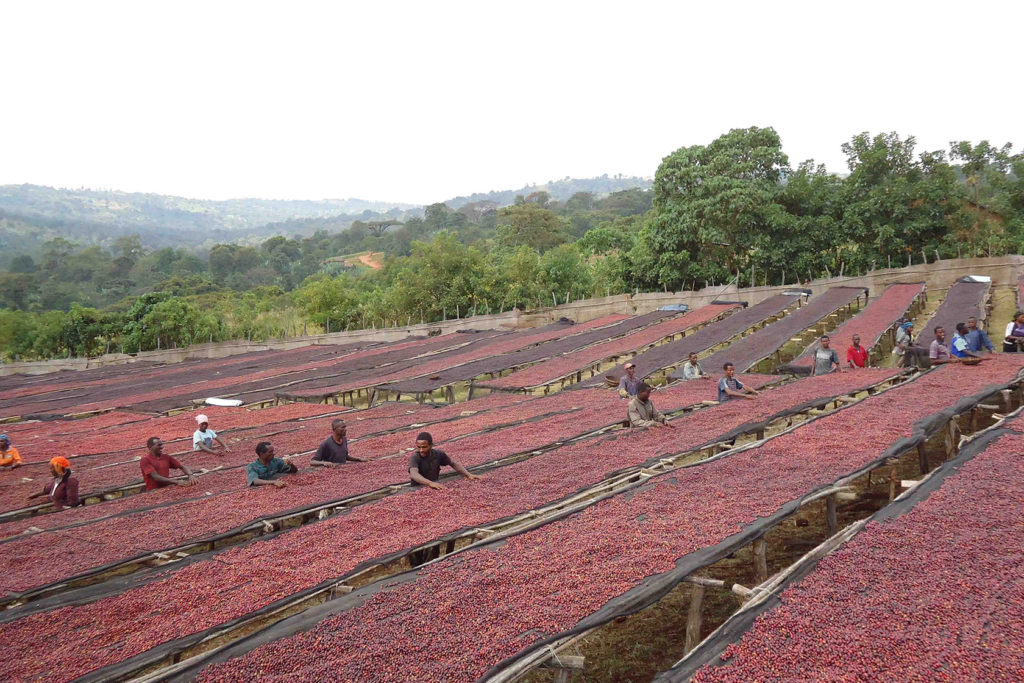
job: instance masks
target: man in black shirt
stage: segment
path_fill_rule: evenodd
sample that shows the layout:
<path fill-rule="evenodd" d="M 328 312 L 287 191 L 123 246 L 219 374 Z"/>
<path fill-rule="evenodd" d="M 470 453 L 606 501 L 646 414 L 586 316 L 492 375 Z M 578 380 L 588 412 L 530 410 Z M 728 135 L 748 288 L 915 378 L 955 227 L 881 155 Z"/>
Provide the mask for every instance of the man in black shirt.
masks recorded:
<path fill-rule="evenodd" d="M 340 418 L 332 421 L 332 435 L 319 446 L 311 461 L 312 466 L 339 467 L 347 461 L 360 462 L 365 462 L 365 460 L 349 454 L 348 448 L 346 423 Z"/>
<path fill-rule="evenodd" d="M 409 463 L 409 476 L 414 485 L 424 485 L 434 489 L 441 489 L 445 488 L 438 482 L 441 466 L 450 466 L 460 475 L 471 480 L 481 479 L 479 475 L 472 474 L 459 464 L 451 459 L 444 451 L 433 448 L 432 434 L 423 431 L 417 436 L 416 445 L 416 451 L 411 457 Z"/>

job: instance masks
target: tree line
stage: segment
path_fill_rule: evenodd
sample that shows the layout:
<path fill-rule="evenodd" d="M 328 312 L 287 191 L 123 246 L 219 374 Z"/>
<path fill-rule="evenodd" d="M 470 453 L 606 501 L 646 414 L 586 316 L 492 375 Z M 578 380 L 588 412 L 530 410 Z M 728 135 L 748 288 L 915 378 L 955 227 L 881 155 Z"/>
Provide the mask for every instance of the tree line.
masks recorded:
<path fill-rule="evenodd" d="M 349 221 L 343 230 L 331 230 L 331 218 L 293 220 L 308 237 L 276 235 L 258 245 L 217 244 L 202 256 L 187 248 L 144 249 L 136 236 L 119 237 L 112 248 L 81 247 L 61 237 L 48 241 L 39 257 L 18 256 L 0 278 L 0 351 L 7 360 L 139 351 L 230 339 L 257 339 L 460 317 L 634 291 L 699 289 L 708 283 L 779 284 L 961 256 L 1019 253 L 1024 232 L 1024 155 L 988 143 L 952 142 L 948 150 L 918 152 L 913 136 L 859 134 L 841 146 L 847 158 L 846 175 L 836 175 L 811 159 L 792 167 L 773 128 L 735 129 L 709 143 L 677 149 L 660 163 L 652 189 L 626 189 L 601 197 L 583 191 L 557 202 L 544 190 L 519 195 L 507 207 L 489 199 L 463 203 L 457 210 L 441 202 L 426 207 L 422 216 L 403 220 Z M 382 269 L 346 266 L 344 257 L 367 252 L 383 253 Z"/>

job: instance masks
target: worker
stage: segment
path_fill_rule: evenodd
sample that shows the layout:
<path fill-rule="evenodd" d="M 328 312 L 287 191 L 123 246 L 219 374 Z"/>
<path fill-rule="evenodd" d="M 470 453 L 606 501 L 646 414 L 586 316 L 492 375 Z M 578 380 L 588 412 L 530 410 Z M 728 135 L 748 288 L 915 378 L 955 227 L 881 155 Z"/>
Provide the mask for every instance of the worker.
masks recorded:
<path fill-rule="evenodd" d="M 978 319 L 973 316 L 968 318 L 967 323 L 967 331 L 964 337 L 966 341 L 968 350 L 974 354 L 978 354 L 984 349 L 991 353 L 995 351 L 994 346 L 987 334 L 983 329 L 978 326 Z"/>
<path fill-rule="evenodd" d="M 1024 312 L 1018 310 L 1014 315 L 1013 320 L 1007 325 L 1004 339 L 1003 348 L 1003 352 L 1018 352 L 1024 342 Z"/>
<path fill-rule="evenodd" d="M 193 433 L 193 451 L 201 450 L 213 454 L 222 455 L 230 450 L 224 442 L 220 440 L 216 432 L 209 428 L 209 420 L 206 415 L 200 414 L 195 418 L 199 428 Z M 214 443 L 218 444 L 222 450 L 219 452 L 214 449 Z"/>
<path fill-rule="evenodd" d="M 164 455 L 163 450 L 164 442 L 158 437 L 154 436 L 147 440 L 148 453 L 140 458 L 140 466 L 144 479 L 145 487 L 147 491 L 171 485 L 190 486 L 196 484 L 196 478 L 189 468 L 170 455 Z M 170 477 L 170 469 L 177 469 L 182 471 L 186 477 L 184 480 Z"/>
<path fill-rule="evenodd" d="M 331 422 L 332 432 L 331 436 L 321 443 L 311 461 L 311 466 L 340 467 L 347 461 L 360 462 L 365 462 L 365 460 L 349 454 L 347 436 L 347 426 L 344 420 L 340 418 L 336 418 Z"/>
<path fill-rule="evenodd" d="M 0 467 L 13 469 L 18 467 L 23 463 L 17 448 L 11 445 L 9 437 L 5 434 L 0 434 Z"/>
<path fill-rule="evenodd" d="M 960 359 L 969 357 L 968 352 L 968 344 L 966 340 L 967 326 L 965 323 L 957 323 L 953 337 L 949 346 L 950 355 Z"/>
<path fill-rule="evenodd" d="M 619 379 L 618 389 L 619 393 L 622 398 L 628 398 L 636 395 L 638 386 L 643 381 L 635 376 L 636 368 L 635 363 L 628 361 L 624 367 L 626 373 Z"/>
<path fill-rule="evenodd" d="M 274 448 L 270 442 L 263 441 L 258 443 L 255 449 L 257 460 L 248 464 L 246 471 L 248 486 L 271 485 L 281 489 L 285 486 L 285 482 L 275 477 L 279 474 L 286 473 L 293 474 L 298 471 L 297 467 L 286 459 L 276 458 Z"/>
<path fill-rule="evenodd" d="M 931 343 L 929 347 L 929 358 L 932 364 L 935 365 L 957 362 L 960 360 L 955 356 L 951 356 L 949 347 L 945 343 L 945 329 L 941 326 L 936 326 L 934 330 L 935 339 Z"/>
<path fill-rule="evenodd" d="M 718 387 L 718 401 L 721 403 L 736 398 L 741 398 L 752 400 L 759 392 L 751 388 L 745 387 L 739 380 L 735 378 L 735 371 L 734 364 L 730 362 L 726 362 L 723 366 L 724 377 L 719 380 Z"/>
<path fill-rule="evenodd" d="M 911 345 L 914 331 L 914 325 L 913 321 L 904 321 L 898 326 L 896 333 L 895 342 L 896 346 L 894 350 L 900 353 L 904 351 Z"/>
<path fill-rule="evenodd" d="M 443 485 L 438 483 L 441 466 L 451 466 L 458 474 L 469 480 L 480 480 L 481 476 L 470 473 L 461 465 L 449 457 L 444 451 L 434 448 L 432 435 L 428 432 L 422 432 L 417 435 L 415 445 L 416 449 L 410 459 L 408 468 L 410 480 L 414 486 L 426 486 L 432 489 L 444 489 Z"/>
<path fill-rule="evenodd" d="M 630 427 L 658 427 L 662 426 L 673 427 L 667 420 L 663 414 L 658 411 L 650 400 L 650 396 L 652 389 L 647 383 L 641 383 L 638 387 L 636 396 L 629 403 L 627 413 Z"/>
<path fill-rule="evenodd" d="M 683 380 L 690 380 L 700 378 L 705 379 L 709 379 L 710 375 L 706 372 L 698 361 L 697 353 L 691 351 L 688 355 L 688 360 L 682 365 Z"/>
<path fill-rule="evenodd" d="M 852 338 L 852 345 L 847 349 L 846 360 L 848 367 L 853 368 L 862 368 L 866 367 L 868 356 L 868 351 L 860 345 L 861 338 L 858 334 L 854 334 Z"/>
<path fill-rule="evenodd" d="M 813 376 L 828 374 L 841 370 L 838 356 L 835 350 L 830 347 L 830 339 L 829 335 L 823 335 L 820 339 L 820 343 L 814 354 Z"/>
<path fill-rule="evenodd" d="M 73 477 L 69 460 L 62 456 L 51 458 L 49 464 L 51 473 L 54 477 L 53 481 L 46 484 L 42 491 L 32 494 L 28 498 L 48 497 L 52 500 L 55 510 L 59 512 L 66 507 L 74 507 L 84 504 L 79 495 L 79 483 L 77 478 Z"/>

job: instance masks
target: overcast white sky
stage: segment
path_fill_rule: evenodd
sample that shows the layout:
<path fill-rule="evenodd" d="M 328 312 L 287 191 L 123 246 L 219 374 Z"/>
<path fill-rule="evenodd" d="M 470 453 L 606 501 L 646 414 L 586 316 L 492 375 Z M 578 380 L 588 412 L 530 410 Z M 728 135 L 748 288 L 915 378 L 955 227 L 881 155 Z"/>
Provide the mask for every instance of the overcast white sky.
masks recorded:
<path fill-rule="evenodd" d="M 424 203 L 472 192 L 516 188 L 528 182 L 619 173 L 652 177 L 661 158 L 680 146 L 706 143 L 733 127 L 775 126 L 792 163 L 811 157 L 844 172 L 840 144 L 861 131 L 914 134 L 921 149 L 946 148 L 954 138 L 1024 145 L 1020 44 L 1024 2 L 525 2 L 123 2 L 32 2 L 0 4 L 0 55 L 3 101 L 0 105 L 0 182 L 147 191 L 204 198 L 253 197 L 310 199 L 346 197 Z"/>

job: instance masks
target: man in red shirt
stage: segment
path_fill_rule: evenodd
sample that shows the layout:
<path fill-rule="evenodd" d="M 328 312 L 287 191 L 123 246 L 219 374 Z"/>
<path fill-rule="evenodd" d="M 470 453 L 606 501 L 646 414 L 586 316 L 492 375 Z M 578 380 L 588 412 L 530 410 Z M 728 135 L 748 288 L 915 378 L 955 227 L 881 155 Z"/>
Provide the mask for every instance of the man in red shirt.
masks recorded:
<path fill-rule="evenodd" d="M 852 344 L 848 349 L 846 359 L 850 368 L 862 368 L 866 367 L 868 356 L 868 351 L 860 345 L 860 335 L 854 334 L 852 338 Z"/>
<path fill-rule="evenodd" d="M 148 453 L 141 458 L 140 465 L 144 479 L 146 491 L 164 487 L 169 485 L 190 486 L 196 483 L 196 478 L 188 467 L 182 464 L 172 456 L 163 454 L 163 442 L 157 437 L 150 437 L 147 442 Z M 169 477 L 171 468 L 180 470 L 188 477 L 183 480 Z"/>

